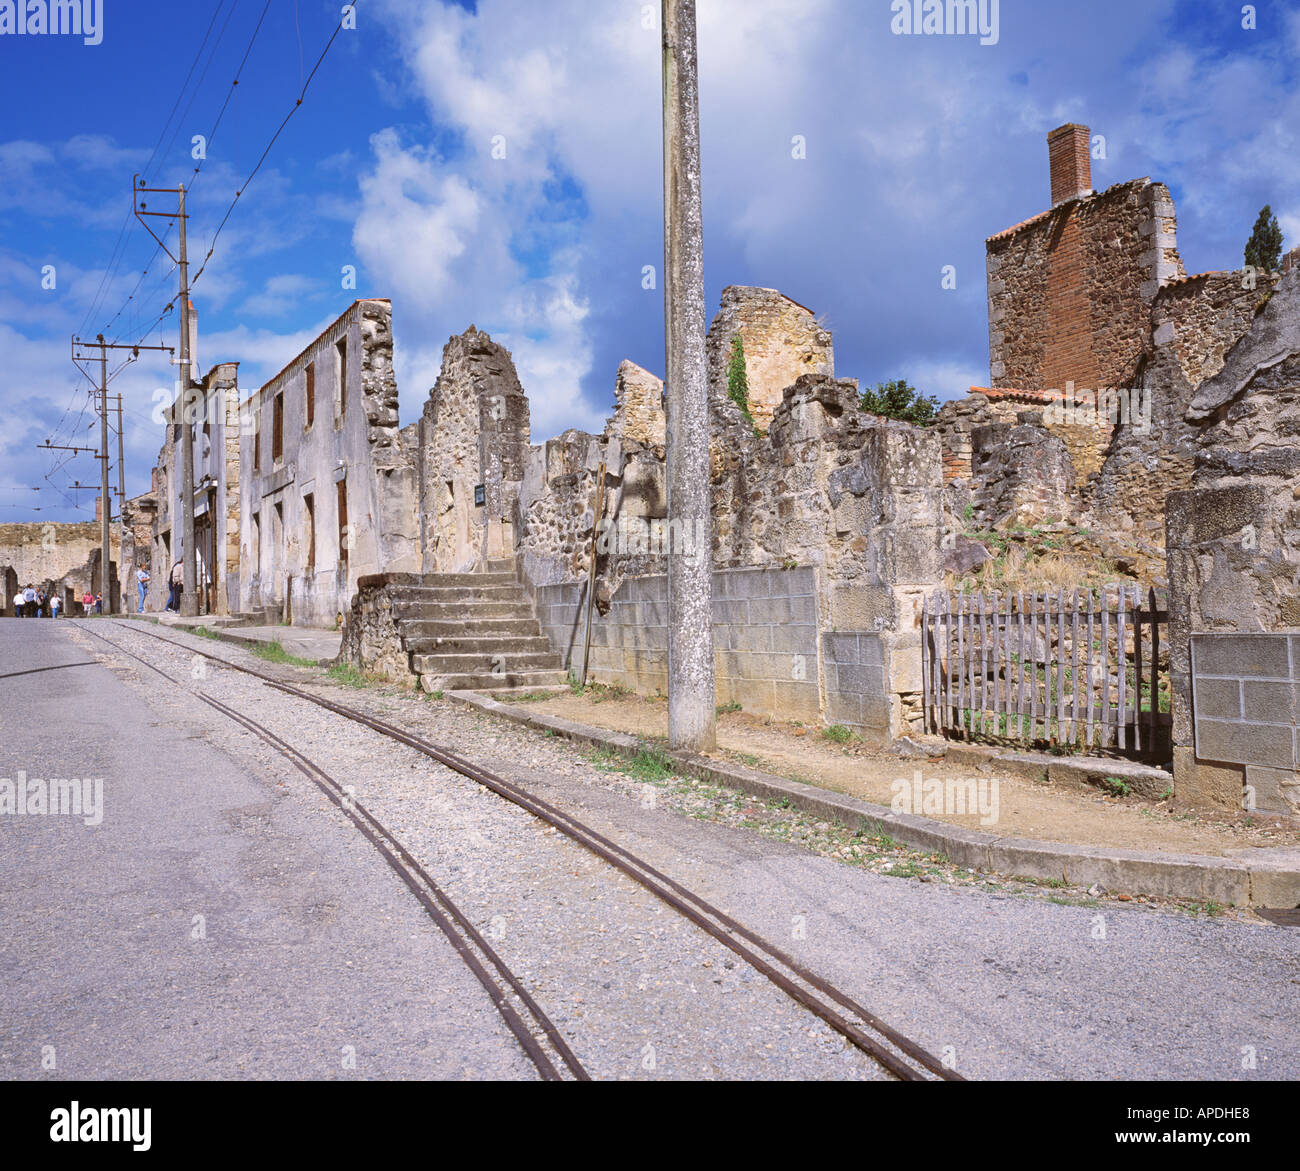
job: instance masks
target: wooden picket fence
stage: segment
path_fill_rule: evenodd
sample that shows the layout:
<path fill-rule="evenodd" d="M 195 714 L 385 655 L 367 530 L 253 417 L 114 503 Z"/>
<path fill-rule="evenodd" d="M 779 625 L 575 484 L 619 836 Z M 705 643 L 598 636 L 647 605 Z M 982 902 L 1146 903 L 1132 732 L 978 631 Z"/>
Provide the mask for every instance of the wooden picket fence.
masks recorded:
<path fill-rule="evenodd" d="M 1082 752 L 1115 753 L 1165 761 L 1171 758 L 1171 716 L 1168 710 L 1167 651 L 1162 650 L 1162 625 L 1167 646 L 1168 613 L 1154 589 L 1118 583 L 1091 590 L 975 594 L 936 592 L 923 601 L 923 678 L 926 730 L 947 736 L 1041 746 L 1069 746 Z"/>

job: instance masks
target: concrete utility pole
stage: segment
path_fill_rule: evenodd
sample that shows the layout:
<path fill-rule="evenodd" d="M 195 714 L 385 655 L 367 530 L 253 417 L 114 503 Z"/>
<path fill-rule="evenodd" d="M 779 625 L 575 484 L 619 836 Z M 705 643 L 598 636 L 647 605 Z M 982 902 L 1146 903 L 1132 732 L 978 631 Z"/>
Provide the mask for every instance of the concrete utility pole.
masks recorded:
<path fill-rule="evenodd" d="M 125 507 L 126 499 L 125 490 L 126 486 L 124 456 L 123 399 L 119 392 L 116 397 L 118 452 L 119 541 L 119 547 L 123 562 L 119 569 L 120 578 L 126 573 L 126 524 Z M 126 601 L 127 594 L 121 594 L 124 612 L 129 612 L 130 608 Z M 127 583 L 123 583 L 123 589 L 127 589 Z"/>
<path fill-rule="evenodd" d="M 184 616 L 195 616 L 198 612 L 197 579 L 197 554 L 194 537 L 194 491 L 192 381 L 190 335 L 190 309 L 187 245 L 186 189 L 182 183 L 176 188 L 151 189 L 136 178 L 133 182 L 134 212 L 178 267 L 180 286 L 179 294 L 180 314 L 179 392 L 173 408 L 173 422 L 179 426 L 181 471 L 181 548 L 183 568 L 183 592 L 179 612 Z M 144 217 L 155 217 L 177 220 L 179 232 L 178 255 L 172 256 L 164 240 L 153 231 Z M 147 204 L 138 201 L 141 193 L 164 193 L 178 195 L 178 211 L 147 211 Z"/>
<path fill-rule="evenodd" d="M 190 308 L 188 278 L 186 196 L 184 184 L 178 186 L 179 205 L 178 222 L 179 226 L 180 332 L 180 352 L 181 392 L 178 399 L 181 411 L 181 480 L 183 529 L 183 592 L 180 604 L 180 614 L 185 617 L 198 615 L 197 556 L 195 544 L 193 435 L 193 418 L 188 406 L 192 379 L 190 341 Z"/>
<path fill-rule="evenodd" d="M 127 365 L 137 360 L 141 350 L 175 351 L 166 346 L 108 343 L 100 333 L 95 342 L 86 343 L 74 335 L 72 339 L 72 360 L 91 383 L 96 382 L 83 364 L 92 360 L 83 350 L 98 350 L 99 372 L 96 405 L 100 418 L 100 443 L 96 454 L 101 462 L 100 498 L 101 502 L 101 589 L 106 614 L 112 612 L 110 539 L 111 497 L 109 493 L 108 452 L 108 385 L 111 380 L 107 371 L 107 355 L 109 350 L 125 350 L 130 352 L 125 363 L 114 372 L 114 377 Z M 121 505 L 118 517 L 124 522 L 125 488 L 123 424 L 122 419 L 122 395 L 117 395 L 119 494 Z M 91 449 L 53 445 L 47 440 L 42 447 L 48 450 L 67 450 L 77 454 Z M 125 548 L 124 523 L 121 548 Z M 91 487 L 77 483 L 76 488 Z M 119 565 L 119 585 L 121 585 L 121 569 Z"/>
<path fill-rule="evenodd" d="M 103 334 L 98 334 L 97 341 L 100 351 L 100 379 L 99 396 L 100 420 L 101 502 L 101 592 L 103 599 L 103 613 L 108 614 L 113 613 L 111 586 L 111 539 L 110 534 L 111 512 L 111 497 L 109 493 L 108 402 L 107 348 Z"/>
<path fill-rule="evenodd" d="M 716 746 L 716 705 L 712 627 L 712 569 L 709 448 L 709 413 L 705 342 L 701 181 L 695 0 L 662 0 L 665 255 L 666 447 L 669 534 L 668 571 L 668 674 L 670 747 L 700 752 Z"/>

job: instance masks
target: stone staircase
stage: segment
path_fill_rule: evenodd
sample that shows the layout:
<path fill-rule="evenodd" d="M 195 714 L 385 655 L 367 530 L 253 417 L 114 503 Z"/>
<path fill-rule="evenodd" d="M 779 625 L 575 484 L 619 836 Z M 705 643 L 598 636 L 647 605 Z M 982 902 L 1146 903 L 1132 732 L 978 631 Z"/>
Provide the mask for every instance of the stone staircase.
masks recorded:
<path fill-rule="evenodd" d="M 564 686 L 566 678 L 561 655 L 553 650 L 514 571 L 514 561 L 488 562 L 485 571 L 421 575 L 417 584 L 391 586 L 393 617 L 404 649 L 424 691 L 465 690 L 517 693 Z"/>

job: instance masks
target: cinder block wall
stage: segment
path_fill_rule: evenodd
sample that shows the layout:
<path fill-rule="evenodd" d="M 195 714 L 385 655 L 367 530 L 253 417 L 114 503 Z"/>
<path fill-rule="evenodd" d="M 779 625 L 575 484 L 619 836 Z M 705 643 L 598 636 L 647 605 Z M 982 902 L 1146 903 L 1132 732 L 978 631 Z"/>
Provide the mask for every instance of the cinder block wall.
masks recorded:
<path fill-rule="evenodd" d="M 824 672 L 827 724 L 846 724 L 875 747 L 886 747 L 891 739 L 891 705 L 888 693 L 887 648 L 881 635 L 869 632 L 827 632 L 821 634 L 822 663 Z"/>
<path fill-rule="evenodd" d="M 739 702 L 750 713 L 817 722 L 822 712 L 818 662 L 819 621 L 815 571 L 811 569 L 724 569 L 714 573 L 714 634 L 717 703 Z M 607 615 L 593 609 L 590 677 L 602 683 L 618 683 L 642 693 L 667 692 L 667 578 L 663 574 L 626 579 L 613 596 Z M 540 622 L 552 645 L 564 655 L 566 668 L 582 669 L 586 583 L 561 583 L 537 587 L 536 602 Z"/>
<path fill-rule="evenodd" d="M 1191 663 L 1195 748 L 1197 759 L 1244 767 L 1245 807 L 1268 811 L 1290 812 L 1300 806 L 1300 734 L 1297 728 L 1297 707 L 1300 702 L 1300 634 L 1217 634 L 1207 633 L 1191 635 Z"/>

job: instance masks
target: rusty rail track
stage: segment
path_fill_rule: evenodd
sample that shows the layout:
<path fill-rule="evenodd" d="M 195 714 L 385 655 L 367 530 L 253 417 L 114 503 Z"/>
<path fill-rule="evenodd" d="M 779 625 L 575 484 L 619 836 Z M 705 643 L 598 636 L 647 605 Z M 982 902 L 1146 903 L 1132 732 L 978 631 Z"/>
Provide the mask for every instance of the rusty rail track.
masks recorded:
<path fill-rule="evenodd" d="M 489 943 L 399 840 L 319 765 L 256 720 L 201 691 L 190 690 L 198 699 L 253 733 L 286 758 L 311 781 L 348 817 L 403 881 L 487 993 L 497 1011 L 544 1080 L 565 1080 L 555 1060 L 556 1056 L 574 1080 L 591 1080 L 589 1075 L 552 1022 Z M 118 652 L 125 653 L 179 688 L 185 684 L 134 652 L 86 626 L 79 627 Z M 532 1027 L 524 1020 L 525 1015 L 532 1018 Z M 495 978 L 487 967 L 496 968 Z"/>
<path fill-rule="evenodd" d="M 113 625 L 156 640 L 187 654 L 198 656 L 257 679 L 267 686 L 316 705 L 406 745 L 479 784 L 539 818 L 631 878 L 726 947 L 864 1053 L 902 1081 L 962 1081 L 967 1080 L 919 1044 L 887 1024 L 854 999 L 725 912 L 610 839 L 532 793 L 453 752 L 383 720 L 316 695 L 241 664 L 183 644 L 133 623 Z"/>

